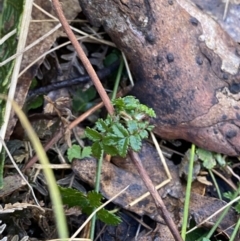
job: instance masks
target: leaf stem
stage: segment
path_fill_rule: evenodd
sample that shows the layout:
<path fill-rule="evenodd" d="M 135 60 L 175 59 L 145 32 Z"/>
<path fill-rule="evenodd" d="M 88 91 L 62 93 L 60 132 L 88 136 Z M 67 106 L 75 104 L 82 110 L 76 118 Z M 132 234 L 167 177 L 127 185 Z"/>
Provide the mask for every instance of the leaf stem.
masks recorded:
<path fill-rule="evenodd" d="M 219 199 L 222 200 L 222 196 L 217 182 L 215 177 L 211 169 L 208 170 L 208 171 L 211 177 L 215 187 L 218 194 Z"/>
<path fill-rule="evenodd" d="M 100 181 L 101 173 L 103 158 L 103 151 L 102 149 L 101 153 L 97 166 L 96 178 L 95 189 L 95 190 L 98 194 L 100 190 Z M 96 214 L 95 214 L 92 219 L 91 222 L 90 239 L 93 240 L 94 240 L 95 225 L 96 221 Z"/>
<path fill-rule="evenodd" d="M 233 232 L 229 240 L 230 241 L 234 241 L 235 240 L 235 236 L 236 237 L 240 227 L 240 220 L 239 218 L 236 224 Z"/>
<path fill-rule="evenodd" d="M 123 59 L 121 58 L 120 64 L 118 70 L 115 82 L 113 91 L 112 95 L 111 100 L 114 100 L 116 98 L 117 92 L 119 86 L 120 80 L 122 73 L 124 64 L 123 63 Z"/>
<path fill-rule="evenodd" d="M 190 202 L 191 188 L 193 172 L 194 161 L 195 153 L 195 146 L 196 145 L 192 144 L 191 148 L 190 163 L 189 161 L 188 177 L 187 182 L 186 193 L 184 205 L 183 221 L 182 225 L 181 234 L 183 240 L 185 240 L 186 236 L 186 233 L 188 221 L 188 213 Z"/>

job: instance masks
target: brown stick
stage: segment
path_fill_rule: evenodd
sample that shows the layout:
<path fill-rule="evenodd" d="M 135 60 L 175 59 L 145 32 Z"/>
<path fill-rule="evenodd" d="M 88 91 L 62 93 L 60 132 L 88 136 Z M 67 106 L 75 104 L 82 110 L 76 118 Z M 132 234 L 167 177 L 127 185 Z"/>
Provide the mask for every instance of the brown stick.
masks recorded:
<path fill-rule="evenodd" d="M 103 102 L 107 110 L 110 115 L 113 115 L 114 111 L 114 109 L 109 98 L 100 81 L 96 73 L 81 47 L 77 39 L 71 29 L 64 15 L 58 0 L 52 0 L 53 5 L 56 11 L 58 17 L 65 31 L 76 51 L 85 68 L 87 72 L 91 78 Z"/>
<path fill-rule="evenodd" d="M 146 171 L 143 166 L 138 154 L 137 153 L 133 151 L 130 151 L 128 152 L 131 159 L 134 163 L 138 170 L 139 174 L 141 177 L 152 196 L 154 200 L 156 206 L 159 213 L 163 218 L 169 228 L 172 233 L 173 236 L 176 241 L 183 241 L 178 230 L 166 207 L 162 199 L 157 191 L 154 186 Z"/>

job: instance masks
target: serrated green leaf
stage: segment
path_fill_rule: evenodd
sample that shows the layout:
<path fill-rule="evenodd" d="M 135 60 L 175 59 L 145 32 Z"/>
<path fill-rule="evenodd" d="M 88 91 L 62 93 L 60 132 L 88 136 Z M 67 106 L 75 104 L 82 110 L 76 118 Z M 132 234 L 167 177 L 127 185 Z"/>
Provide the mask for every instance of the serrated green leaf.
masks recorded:
<path fill-rule="evenodd" d="M 146 128 L 148 131 L 152 131 L 155 126 L 154 125 L 150 125 Z"/>
<path fill-rule="evenodd" d="M 27 104 L 27 111 L 29 111 L 29 110 L 38 108 L 43 105 L 43 96 L 41 95 L 39 96 L 38 96 L 32 100 Z"/>
<path fill-rule="evenodd" d="M 110 135 L 103 137 L 103 144 L 109 146 L 116 145 L 118 142 L 120 138 L 114 135 L 111 135 L 110 133 Z"/>
<path fill-rule="evenodd" d="M 92 149 L 89 145 L 88 147 L 84 147 L 82 150 L 81 155 L 81 159 L 85 158 L 86 157 L 91 157 L 92 153 Z"/>
<path fill-rule="evenodd" d="M 68 205 L 68 207 L 70 207 L 79 206 L 85 214 L 89 215 L 93 212 L 95 208 L 97 208 L 102 205 L 101 201 L 102 197 L 102 195 L 93 191 L 89 192 L 86 197 L 86 195 L 78 191 L 71 188 L 67 188 L 59 187 L 60 193 L 62 198 L 63 204 Z M 103 208 L 98 212 L 97 213 L 97 218 L 98 218 L 105 223 L 109 225 L 116 225 L 120 223 L 121 219 L 115 215 Z"/>
<path fill-rule="evenodd" d="M 236 206 L 234 208 L 239 215 L 240 212 L 240 202 L 238 202 Z"/>
<path fill-rule="evenodd" d="M 207 230 L 206 230 L 202 228 L 199 228 L 195 230 L 194 231 L 187 234 L 186 237 L 185 241 L 193 241 L 198 240 L 202 237 L 207 235 Z"/>
<path fill-rule="evenodd" d="M 223 196 L 228 199 L 231 200 L 233 200 L 234 196 L 234 193 L 233 193 L 229 191 L 224 193 L 223 192 Z"/>
<path fill-rule="evenodd" d="M 148 138 L 148 132 L 145 130 L 141 130 L 139 133 L 139 135 L 141 139 L 145 139 Z"/>
<path fill-rule="evenodd" d="M 199 159 L 203 161 L 206 161 L 210 159 L 213 159 L 213 155 L 212 152 L 199 148 L 196 150 L 196 154 L 197 154 Z"/>
<path fill-rule="evenodd" d="M 103 222 L 108 225 L 113 225 L 113 226 L 117 225 L 122 222 L 121 218 L 112 213 L 111 213 L 105 209 L 101 209 L 97 214 L 97 218 L 101 220 Z"/>
<path fill-rule="evenodd" d="M 135 98 L 137 97 L 131 96 L 127 96 L 123 98 L 123 99 L 125 105 L 125 109 L 130 110 L 136 109 L 140 103 L 138 99 Z"/>
<path fill-rule="evenodd" d="M 104 66 L 108 66 L 115 62 L 116 61 L 120 58 L 121 54 L 117 49 L 117 52 L 115 48 L 111 53 L 106 56 L 103 62 L 104 64 Z"/>
<path fill-rule="evenodd" d="M 64 188 L 59 186 L 59 188 L 63 203 L 64 204 L 68 205 L 70 207 L 79 206 L 83 208 L 89 205 L 89 202 L 85 194 L 82 193 L 74 189 L 70 188 Z"/>
<path fill-rule="evenodd" d="M 207 169 L 211 170 L 212 169 L 216 166 L 216 161 L 213 157 L 212 159 L 207 160 L 203 162 L 203 166 Z"/>
<path fill-rule="evenodd" d="M 87 197 L 89 201 L 89 205 L 95 208 L 99 208 L 97 207 L 101 206 L 102 202 L 101 204 L 102 195 L 101 194 L 94 191 L 90 191 L 89 193 L 88 191 Z"/>
<path fill-rule="evenodd" d="M 114 134 L 118 137 L 119 137 L 123 138 L 128 136 L 129 135 L 127 129 L 120 123 L 115 123 L 111 126 L 113 127 L 111 128 Z"/>
<path fill-rule="evenodd" d="M 141 104 L 140 104 L 138 108 L 139 108 L 139 112 L 142 112 L 146 115 L 150 117 L 156 117 L 155 111 L 151 108 L 148 107 L 148 106 Z"/>
<path fill-rule="evenodd" d="M 104 133 L 105 132 L 109 131 L 109 122 L 105 121 L 102 119 L 98 119 L 98 121 L 96 123 L 96 127 L 98 130 L 99 131 Z"/>
<path fill-rule="evenodd" d="M 88 216 L 92 214 L 95 208 L 89 205 L 88 206 L 84 206 L 82 209 L 82 212 L 88 215 Z"/>
<path fill-rule="evenodd" d="M 131 148 L 135 151 L 137 152 L 140 151 L 142 145 L 140 137 L 137 135 L 131 135 L 129 139 L 129 143 Z"/>
<path fill-rule="evenodd" d="M 87 127 L 85 131 L 86 138 L 87 136 L 90 140 L 95 141 L 100 141 L 102 139 L 102 135 L 97 131 L 88 127 Z"/>
<path fill-rule="evenodd" d="M 123 99 L 124 98 L 119 97 L 121 98 L 118 98 L 112 101 L 112 103 L 116 108 L 117 109 L 121 110 L 124 109 L 124 104 L 125 106 Z"/>
<path fill-rule="evenodd" d="M 78 145 L 74 144 L 74 145 L 71 146 L 73 147 L 68 148 L 67 153 L 67 155 L 69 162 L 72 162 L 72 159 L 76 158 L 80 159 L 81 157 L 81 147 Z"/>
<path fill-rule="evenodd" d="M 145 121 L 140 121 L 142 122 L 138 122 L 138 128 L 141 129 L 145 129 L 149 126 L 149 122 Z"/>
<path fill-rule="evenodd" d="M 98 142 L 95 142 L 92 146 L 92 152 L 93 156 L 97 158 L 98 159 L 100 159 L 101 155 L 101 154 L 103 147 L 102 143 Z"/>
<path fill-rule="evenodd" d="M 95 88 L 91 87 L 84 91 L 80 87 L 73 96 L 73 110 L 76 112 L 81 111 L 85 111 L 91 107 L 92 107 L 93 103 L 91 101 L 95 98 L 96 94 L 96 92 Z"/>
<path fill-rule="evenodd" d="M 214 157 L 219 165 L 222 166 L 226 166 L 226 163 L 225 158 L 222 154 L 218 153 L 214 154 Z"/>
<path fill-rule="evenodd" d="M 202 149 L 198 148 L 196 151 L 198 157 L 202 162 L 203 160 L 203 165 L 206 169 L 210 169 L 214 168 L 214 167 L 216 164 L 216 160 L 215 160 L 212 152 Z"/>
<path fill-rule="evenodd" d="M 133 134 L 138 131 L 138 124 L 136 120 L 130 120 L 125 124 L 127 124 L 127 128 L 130 134 Z"/>
<path fill-rule="evenodd" d="M 115 156 L 118 155 L 118 151 L 116 147 L 115 146 L 111 146 L 105 145 L 103 143 L 103 149 L 105 153 L 111 155 L 111 156 Z"/>
<path fill-rule="evenodd" d="M 122 139 L 118 141 L 117 146 L 118 153 L 121 157 L 125 157 L 127 153 L 129 144 L 129 137 Z"/>

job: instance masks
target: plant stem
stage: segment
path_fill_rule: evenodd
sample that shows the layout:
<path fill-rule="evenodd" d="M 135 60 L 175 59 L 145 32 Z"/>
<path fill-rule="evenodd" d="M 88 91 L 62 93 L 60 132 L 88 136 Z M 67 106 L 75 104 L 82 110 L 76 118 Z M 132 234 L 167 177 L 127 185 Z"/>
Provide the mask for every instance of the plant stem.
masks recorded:
<path fill-rule="evenodd" d="M 122 73 L 124 64 L 123 66 L 123 60 L 121 57 L 120 65 L 118 69 L 117 76 L 115 82 L 113 91 L 112 95 L 111 100 L 114 100 L 116 98 L 117 92 L 119 85 L 120 80 Z"/>
<path fill-rule="evenodd" d="M 217 182 L 215 176 L 213 174 L 212 170 L 209 169 L 208 171 L 211 177 L 213 182 L 218 194 L 219 199 L 222 200 L 222 196 Z"/>
<path fill-rule="evenodd" d="M 131 150 L 128 152 L 131 159 L 137 168 L 138 171 L 140 176 L 144 182 L 144 183 L 148 189 L 152 196 L 156 205 L 157 209 L 159 213 L 163 218 L 170 230 L 173 236 L 176 241 L 183 241 L 177 228 L 165 206 L 162 199 L 156 189 L 143 166 L 141 161 L 137 153 Z"/>
<path fill-rule="evenodd" d="M 186 193 L 184 205 L 183 221 L 182 226 L 181 235 L 183 240 L 185 240 L 186 236 L 186 230 L 187 230 L 189 207 L 190 203 L 191 189 L 192 180 L 193 170 L 194 163 L 195 151 L 195 146 L 196 145 L 192 144 L 191 149 L 191 153 L 189 165 L 188 172 L 188 178 L 187 182 Z"/>
<path fill-rule="evenodd" d="M 59 0 L 52 0 L 53 5 L 56 11 L 56 13 L 65 31 L 76 51 L 85 68 L 87 72 L 91 78 L 103 102 L 109 114 L 112 115 L 114 114 L 114 109 L 109 98 L 100 81 L 96 73 L 87 57 L 84 52 L 77 39 L 71 29 L 64 15 L 60 5 Z"/>
<path fill-rule="evenodd" d="M 96 180 L 95 186 L 95 190 L 98 194 L 99 193 L 100 187 L 100 181 L 101 173 L 103 158 L 103 149 L 101 152 L 101 155 L 97 165 Z M 94 240 L 95 225 L 96 221 L 96 214 L 95 214 L 92 219 L 91 222 L 90 239 L 93 240 Z"/>
<path fill-rule="evenodd" d="M 234 241 L 235 240 L 235 236 L 236 237 L 240 227 L 240 220 L 239 218 L 236 224 L 233 232 L 229 240 L 230 241 Z"/>

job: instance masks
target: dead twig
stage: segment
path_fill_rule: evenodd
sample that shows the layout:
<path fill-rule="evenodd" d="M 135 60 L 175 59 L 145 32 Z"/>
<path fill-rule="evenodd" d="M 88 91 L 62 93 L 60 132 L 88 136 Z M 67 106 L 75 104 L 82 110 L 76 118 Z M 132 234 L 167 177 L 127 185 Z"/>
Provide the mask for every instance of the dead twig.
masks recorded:
<path fill-rule="evenodd" d="M 169 228 L 172 233 L 173 236 L 176 241 L 182 241 L 182 237 L 181 237 L 179 232 L 165 205 L 163 201 L 153 184 L 151 180 L 147 174 L 137 153 L 131 150 L 131 151 L 128 152 L 131 159 L 134 163 L 138 170 L 139 174 L 144 182 L 144 183 L 148 189 L 152 196 L 154 200 L 156 206 L 159 213 L 163 218 Z"/>

